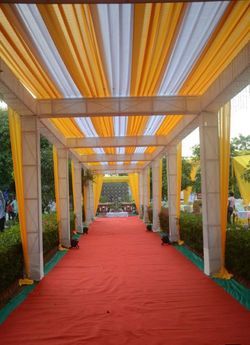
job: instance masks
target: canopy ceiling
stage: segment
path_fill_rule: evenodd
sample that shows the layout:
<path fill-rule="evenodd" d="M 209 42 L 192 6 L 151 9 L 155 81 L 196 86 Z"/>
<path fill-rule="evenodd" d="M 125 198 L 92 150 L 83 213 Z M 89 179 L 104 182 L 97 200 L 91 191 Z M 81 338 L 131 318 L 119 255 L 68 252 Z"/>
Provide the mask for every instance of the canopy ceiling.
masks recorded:
<path fill-rule="evenodd" d="M 60 5 L 26 4 L 1 4 L 1 57 L 24 86 L 38 99 L 88 97 L 98 97 L 189 95 L 202 95 L 239 52 L 247 43 L 249 38 L 248 1 L 219 1 L 199 3 L 118 4 L 73 5 L 69 4 Z M 144 116 L 85 117 L 50 119 L 66 138 L 150 135 L 168 135 L 182 119 L 181 115 L 164 115 Z M 111 154 L 152 153 L 155 147 L 131 147 L 101 148 L 77 149 L 80 154 L 106 153 Z M 112 163 L 102 162 L 103 165 Z"/>

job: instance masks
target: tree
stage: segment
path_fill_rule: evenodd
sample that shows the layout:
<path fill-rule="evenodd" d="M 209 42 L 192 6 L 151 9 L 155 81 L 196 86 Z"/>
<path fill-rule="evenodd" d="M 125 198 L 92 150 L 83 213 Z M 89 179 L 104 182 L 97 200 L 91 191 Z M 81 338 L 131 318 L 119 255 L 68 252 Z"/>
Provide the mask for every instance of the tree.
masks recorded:
<path fill-rule="evenodd" d="M 250 159 L 245 169 L 244 170 L 242 175 L 241 176 L 242 179 L 247 182 L 250 183 Z"/>
<path fill-rule="evenodd" d="M 191 162 L 186 159 L 182 158 L 182 173 L 181 186 L 181 190 L 185 190 L 188 187 L 193 185 L 193 183 L 190 176 L 192 168 L 192 166 Z"/>
<path fill-rule="evenodd" d="M 235 137 L 231 139 L 231 156 L 236 156 L 240 155 L 249 154 L 250 152 L 250 135 L 246 136 L 239 134 L 239 137 Z"/>
<path fill-rule="evenodd" d="M 15 193 L 15 188 L 13 168 L 10 139 L 9 130 L 8 115 L 6 110 L 4 110 L 0 109 L 0 190 L 6 190 L 10 192 L 11 193 Z"/>
<path fill-rule="evenodd" d="M 41 136 L 40 144 L 41 152 L 41 178 L 42 200 L 42 207 L 43 213 L 51 201 L 55 200 L 54 176 L 53 155 L 53 147 L 48 141 L 45 137 Z"/>
<path fill-rule="evenodd" d="M 167 200 L 168 198 L 168 189 L 167 172 L 167 161 L 165 157 L 162 160 L 162 200 Z"/>

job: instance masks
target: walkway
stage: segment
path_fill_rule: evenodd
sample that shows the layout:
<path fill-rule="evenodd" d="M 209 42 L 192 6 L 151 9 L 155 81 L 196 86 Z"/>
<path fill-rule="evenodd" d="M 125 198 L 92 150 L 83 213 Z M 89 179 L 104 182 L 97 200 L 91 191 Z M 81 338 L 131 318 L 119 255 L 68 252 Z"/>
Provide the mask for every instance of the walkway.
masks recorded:
<path fill-rule="evenodd" d="M 146 232 L 143 223 L 135 217 L 120 219 L 98 219 L 92 225 L 88 236 L 82 236 L 79 250 L 71 250 L 37 287 L 24 303 L 10 316 L 0 328 L 0 338 L 3 345 L 146 345 L 202 345 L 249 344 L 250 334 L 250 317 L 248 311 L 199 270 L 172 246 L 160 246 L 160 239 L 157 234 Z"/>

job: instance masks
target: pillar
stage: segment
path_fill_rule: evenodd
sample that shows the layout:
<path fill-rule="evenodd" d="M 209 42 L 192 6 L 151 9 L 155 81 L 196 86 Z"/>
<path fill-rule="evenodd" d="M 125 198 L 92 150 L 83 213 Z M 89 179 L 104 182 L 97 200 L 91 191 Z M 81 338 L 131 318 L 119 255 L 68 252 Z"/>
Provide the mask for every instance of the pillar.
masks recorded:
<path fill-rule="evenodd" d="M 91 223 L 95 215 L 94 214 L 94 203 L 93 186 L 93 182 L 89 180 L 86 186 L 85 190 L 87 194 L 86 197 L 87 201 L 86 218 L 85 223 L 86 221 L 86 223 L 88 227 Z"/>
<path fill-rule="evenodd" d="M 180 197 L 180 195 L 177 195 L 177 189 L 176 191 L 177 183 L 177 145 L 172 145 L 168 147 L 167 162 L 167 166 L 168 188 L 168 199 L 169 221 L 169 229 L 170 241 L 175 242 L 179 241 L 179 233 L 177 223 L 177 211 L 176 207 L 177 203 L 177 197 L 181 198 Z"/>
<path fill-rule="evenodd" d="M 200 117 L 200 148 L 201 170 L 202 198 L 203 237 L 204 263 L 204 272 L 208 275 L 218 272 L 221 268 L 222 260 L 221 231 L 220 206 L 220 172 L 219 149 L 218 126 L 218 113 L 207 113 L 203 112 Z"/>
<path fill-rule="evenodd" d="M 143 211 L 143 221 L 146 223 L 148 223 L 148 213 L 147 211 L 149 203 L 149 192 L 150 194 L 149 187 L 149 173 L 148 168 L 145 168 L 143 171 Z"/>
<path fill-rule="evenodd" d="M 38 129 L 39 125 L 39 121 L 33 117 L 25 118 L 21 118 L 22 153 L 23 186 L 24 190 L 24 200 L 27 236 L 28 252 L 30 263 L 30 278 L 34 280 L 38 280 L 42 279 L 44 275 L 43 260 L 43 250 L 42 227 L 41 187 L 41 181 L 40 148 L 40 134 Z"/>
<path fill-rule="evenodd" d="M 82 188 L 81 169 L 81 165 L 78 161 L 74 161 L 73 168 L 74 166 L 74 188 L 73 186 L 74 194 L 74 201 L 75 199 L 74 206 L 74 212 L 76 217 L 75 222 L 76 226 L 76 230 L 81 233 L 83 232 L 82 219 Z"/>
<path fill-rule="evenodd" d="M 142 208 L 143 204 L 143 173 L 141 173 L 143 172 L 139 173 L 139 211 L 138 209 L 139 216 L 142 220 L 143 216 Z"/>
<path fill-rule="evenodd" d="M 159 171 L 160 169 L 160 161 L 161 160 L 157 159 L 152 162 L 152 197 L 153 203 L 152 201 L 153 215 L 153 221 L 152 230 L 155 232 L 160 230 L 159 218 L 159 214 L 160 210 L 159 206 L 160 188 L 161 184 L 159 179 L 160 179 Z"/>
<path fill-rule="evenodd" d="M 60 217 L 59 222 L 61 237 L 61 244 L 65 246 L 70 246 L 70 217 L 69 194 L 69 186 L 68 163 L 68 148 L 57 148 L 58 164 L 58 183 L 59 201 L 57 207 L 60 211 L 59 212 Z"/>

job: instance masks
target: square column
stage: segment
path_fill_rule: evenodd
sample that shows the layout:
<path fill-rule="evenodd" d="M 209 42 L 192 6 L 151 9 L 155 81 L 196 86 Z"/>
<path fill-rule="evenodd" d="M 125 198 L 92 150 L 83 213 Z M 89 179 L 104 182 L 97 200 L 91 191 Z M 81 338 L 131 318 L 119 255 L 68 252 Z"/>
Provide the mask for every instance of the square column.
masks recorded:
<path fill-rule="evenodd" d="M 178 196 L 180 199 L 180 195 L 177 195 L 177 189 L 176 191 L 177 181 L 177 145 L 172 145 L 168 147 L 167 164 L 168 187 L 168 199 L 169 221 L 169 229 L 170 241 L 175 242 L 179 241 L 179 230 L 177 224 L 177 211 L 176 207 L 177 203 L 177 198 Z"/>
<path fill-rule="evenodd" d="M 68 149 L 64 148 L 57 148 L 58 166 L 58 183 L 59 201 L 59 205 L 55 205 L 59 211 L 60 218 L 59 220 L 59 224 L 61 236 L 61 244 L 66 247 L 70 246 L 70 218 L 69 195 L 69 186 L 68 163 Z"/>
<path fill-rule="evenodd" d="M 42 227 L 41 187 L 41 174 L 40 151 L 40 144 L 39 121 L 33 117 L 25 118 L 21 118 L 22 154 L 23 186 L 24 190 L 24 200 L 26 224 L 27 238 L 29 262 L 30 262 L 30 278 L 34 280 L 41 280 L 44 275 L 43 250 Z"/>
<path fill-rule="evenodd" d="M 89 197 L 90 203 L 89 201 L 90 207 L 91 222 L 92 221 L 93 221 L 95 217 L 94 208 L 94 198 L 93 183 L 91 180 L 89 183 Z"/>
<path fill-rule="evenodd" d="M 143 202 L 143 174 L 142 172 L 138 174 L 139 178 L 139 211 L 138 209 L 139 216 L 142 220 L 143 216 L 142 210 Z"/>
<path fill-rule="evenodd" d="M 202 113 L 200 117 L 200 147 L 201 169 L 202 199 L 203 236 L 204 260 L 204 272 L 208 275 L 218 272 L 221 268 L 222 260 L 221 231 L 220 204 L 220 171 L 219 148 L 218 125 L 218 113 Z"/>
<path fill-rule="evenodd" d="M 157 159 L 152 162 L 152 186 L 153 192 L 152 190 L 153 198 L 152 196 L 153 204 L 153 221 L 152 230 L 155 232 L 159 231 L 160 224 L 159 223 L 159 215 L 160 209 L 159 205 L 160 189 L 161 184 L 159 179 L 160 179 L 159 173 L 160 165 L 160 161 L 161 160 Z"/>
<path fill-rule="evenodd" d="M 76 224 L 76 230 L 81 233 L 83 232 L 82 219 L 82 188 L 81 169 L 81 165 L 79 162 L 75 161 L 73 166 L 74 168 L 74 189 L 73 187 L 74 193 L 74 211 L 76 218 L 75 222 Z"/>
<path fill-rule="evenodd" d="M 87 201 L 86 218 L 85 223 L 86 221 L 87 226 L 91 224 L 92 220 L 93 220 L 95 215 L 94 214 L 94 204 L 93 187 L 93 183 L 92 181 L 88 181 L 88 182 L 85 189 L 87 196 L 86 194 Z"/>
<path fill-rule="evenodd" d="M 148 223 L 148 209 L 147 211 L 149 204 L 149 192 L 150 194 L 149 187 L 149 173 L 148 168 L 145 168 L 143 171 L 143 210 L 144 208 L 143 215 L 143 221 L 146 223 Z"/>

